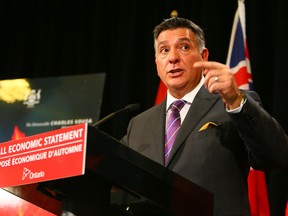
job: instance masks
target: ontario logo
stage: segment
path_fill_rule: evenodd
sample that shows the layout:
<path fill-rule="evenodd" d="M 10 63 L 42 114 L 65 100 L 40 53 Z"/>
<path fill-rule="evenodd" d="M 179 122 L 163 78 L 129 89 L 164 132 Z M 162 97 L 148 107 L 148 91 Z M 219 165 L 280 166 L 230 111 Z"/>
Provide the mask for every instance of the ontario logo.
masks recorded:
<path fill-rule="evenodd" d="M 23 168 L 22 181 L 26 179 L 34 179 L 43 178 L 45 176 L 45 172 L 44 171 L 34 172 L 33 172 L 27 168 L 23 167 L 25 168 Z"/>

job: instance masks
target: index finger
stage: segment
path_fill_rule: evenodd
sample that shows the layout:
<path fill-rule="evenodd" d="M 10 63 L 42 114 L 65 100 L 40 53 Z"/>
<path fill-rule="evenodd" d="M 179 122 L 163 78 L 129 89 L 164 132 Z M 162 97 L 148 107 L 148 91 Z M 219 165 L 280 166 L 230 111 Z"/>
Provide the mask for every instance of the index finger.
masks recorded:
<path fill-rule="evenodd" d="M 223 67 L 223 64 L 218 62 L 212 61 L 201 61 L 194 63 L 194 67 L 197 68 L 213 69 L 215 69 Z"/>

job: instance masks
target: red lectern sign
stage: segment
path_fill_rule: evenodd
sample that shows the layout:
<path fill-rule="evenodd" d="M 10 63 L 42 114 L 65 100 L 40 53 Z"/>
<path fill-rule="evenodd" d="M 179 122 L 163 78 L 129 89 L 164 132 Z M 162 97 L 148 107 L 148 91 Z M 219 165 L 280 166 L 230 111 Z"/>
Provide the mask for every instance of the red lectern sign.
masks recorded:
<path fill-rule="evenodd" d="M 80 175 L 83 175 L 85 171 L 87 128 L 87 123 L 83 123 L 40 134 L 27 137 L 20 139 L 2 143 L 0 145 L 0 188 L 4 187 L 28 184 L 63 178 Z"/>

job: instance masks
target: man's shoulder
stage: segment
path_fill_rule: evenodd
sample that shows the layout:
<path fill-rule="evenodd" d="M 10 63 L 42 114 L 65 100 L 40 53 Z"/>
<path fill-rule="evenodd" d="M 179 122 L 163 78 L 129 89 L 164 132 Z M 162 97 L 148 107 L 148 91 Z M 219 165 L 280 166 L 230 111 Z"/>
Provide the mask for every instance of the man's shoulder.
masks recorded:
<path fill-rule="evenodd" d="M 162 103 L 155 105 L 149 108 L 135 116 L 134 118 L 138 119 L 139 118 L 146 118 L 150 116 L 158 115 L 162 113 L 164 114 L 165 112 L 165 102 L 162 102 Z"/>

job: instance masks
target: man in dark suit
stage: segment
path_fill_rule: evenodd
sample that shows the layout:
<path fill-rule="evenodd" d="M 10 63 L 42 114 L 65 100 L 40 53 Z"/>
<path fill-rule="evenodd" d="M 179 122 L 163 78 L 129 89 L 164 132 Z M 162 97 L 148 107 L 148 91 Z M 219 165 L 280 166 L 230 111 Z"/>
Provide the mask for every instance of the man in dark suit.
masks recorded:
<path fill-rule="evenodd" d="M 250 211 L 247 187 L 247 179 L 251 165 L 254 169 L 268 170 L 277 167 L 288 167 L 288 144 L 287 137 L 278 122 L 265 111 L 256 92 L 238 89 L 233 74 L 228 66 L 217 62 L 208 61 L 209 52 L 205 45 L 204 33 L 201 28 L 189 20 L 175 17 L 165 20 L 154 29 L 155 53 L 155 59 L 158 75 L 168 88 L 167 97 L 161 104 L 155 106 L 131 119 L 126 136 L 121 140 L 128 146 L 164 166 L 183 176 L 214 194 L 214 216 L 227 215 L 250 216 Z M 171 111 L 169 106 L 176 100 L 182 100 L 185 104 L 180 112 L 181 126 L 169 155 L 168 162 L 164 164 L 165 129 L 166 119 L 168 119 Z"/>

